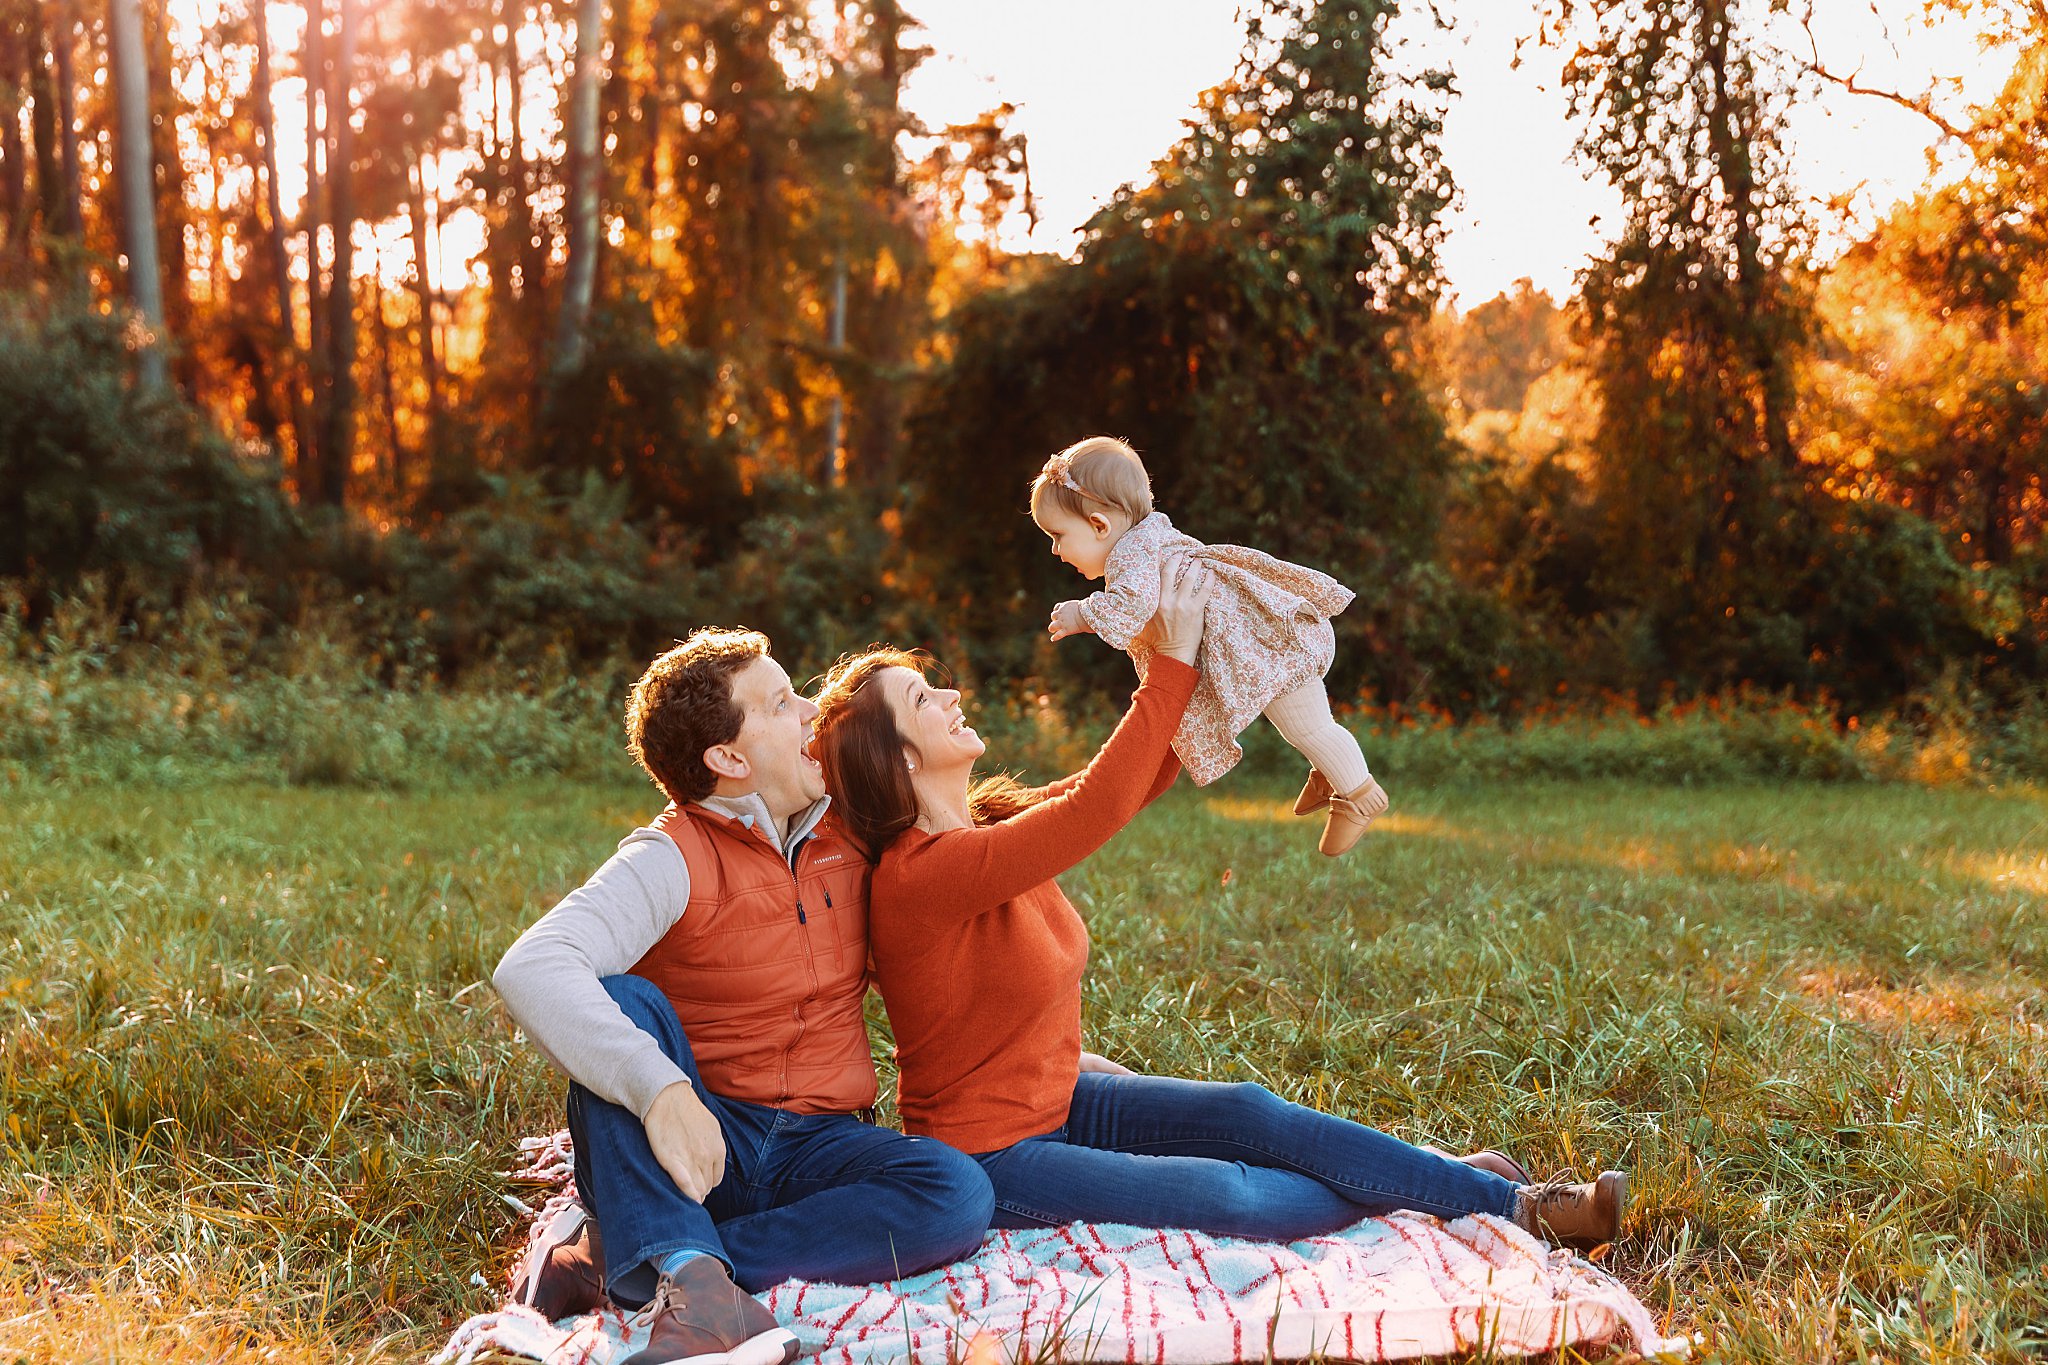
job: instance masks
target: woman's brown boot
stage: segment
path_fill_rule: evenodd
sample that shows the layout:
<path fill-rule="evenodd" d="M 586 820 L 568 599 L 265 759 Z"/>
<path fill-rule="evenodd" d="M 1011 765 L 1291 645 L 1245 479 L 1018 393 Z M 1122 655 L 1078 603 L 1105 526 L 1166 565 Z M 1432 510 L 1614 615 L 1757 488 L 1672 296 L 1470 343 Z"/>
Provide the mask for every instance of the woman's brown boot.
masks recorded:
<path fill-rule="evenodd" d="M 1389 809 L 1389 798 L 1377 781 L 1369 778 L 1363 786 L 1348 794 L 1330 796 L 1325 828 L 1319 842 L 1319 851 L 1328 856 L 1339 856 L 1349 851 L 1358 841 L 1372 821 Z"/>
<path fill-rule="evenodd" d="M 1577 1183 L 1556 1179 L 1518 1189 L 1514 1221 L 1525 1230 L 1554 1244 L 1584 1250 L 1618 1239 L 1627 1202 L 1628 1174 L 1607 1170 L 1593 1182 Z"/>

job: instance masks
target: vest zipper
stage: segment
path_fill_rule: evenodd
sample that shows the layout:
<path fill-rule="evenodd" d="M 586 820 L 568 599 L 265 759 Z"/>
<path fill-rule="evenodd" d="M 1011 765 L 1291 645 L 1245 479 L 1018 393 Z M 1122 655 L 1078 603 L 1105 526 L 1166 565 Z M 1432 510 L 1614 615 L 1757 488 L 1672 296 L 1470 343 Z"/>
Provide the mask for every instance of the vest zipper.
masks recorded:
<path fill-rule="evenodd" d="M 810 976 L 810 993 L 805 1000 L 814 1000 L 820 991 L 814 953 L 808 929 L 808 920 L 801 901 L 801 879 L 796 864 L 786 862 L 791 874 L 793 889 L 797 892 L 796 906 L 799 923 L 803 929 L 802 938 L 806 963 Z M 803 1000 L 792 1005 L 792 1016 L 798 1028 L 784 1054 L 781 1081 L 781 1098 L 786 1101 L 789 1096 L 788 1070 L 791 1057 L 809 1029 L 803 1010 Z M 805 854 L 800 849 L 797 862 L 804 860 Z"/>

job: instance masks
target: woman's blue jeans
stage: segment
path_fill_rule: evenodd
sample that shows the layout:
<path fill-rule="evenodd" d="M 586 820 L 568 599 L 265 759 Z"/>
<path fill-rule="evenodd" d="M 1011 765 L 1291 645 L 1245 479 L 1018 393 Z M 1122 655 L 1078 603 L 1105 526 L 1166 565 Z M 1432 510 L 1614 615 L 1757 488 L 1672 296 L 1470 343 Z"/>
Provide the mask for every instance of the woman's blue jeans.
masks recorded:
<path fill-rule="evenodd" d="M 1054 1226 L 1077 1220 L 1189 1229 L 1262 1240 L 1287 1241 L 1324 1234 L 1370 1215 L 1405 1209 L 1451 1218 L 1477 1212 L 1513 1217 L 1517 1186 L 1502 1178 L 1417 1148 L 1383 1132 L 1282 1100 L 1261 1086 L 1088 1073 L 1079 1076 L 1067 1124 L 1056 1130 L 976 1157 L 995 1187 L 995 1228 Z"/>
<path fill-rule="evenodd" d="M 989 1182 L 969 1158 L 933 1139 L 909 1137 L 847 1115 L 809 1115 L 721 1097 L 705 1089 L 673 1006 L 651 982 L 629 975 L 604 978 L 601 983 L 623 1012 L 682 1067 L 699 1097 L 717 1118 L 727 1147 L 724 1177 L 701 1204 L 685 1196 L 653 1155 L 642 1121 L 630 1111 L 572 1083 L 567 1104 L 579 1194 L 602 1228 L 609 1293 L 620 1303 L 635 1307 L 653 1297 L 657 1263 L 672 1252 L 693 1248 L 724 1260 L 740 1287 L 757 1292 L 792 1276 L 838 1283 L 870 1283 L 915 1273 L 969 1254 L 982 1243 L 992 1210 Z"/>

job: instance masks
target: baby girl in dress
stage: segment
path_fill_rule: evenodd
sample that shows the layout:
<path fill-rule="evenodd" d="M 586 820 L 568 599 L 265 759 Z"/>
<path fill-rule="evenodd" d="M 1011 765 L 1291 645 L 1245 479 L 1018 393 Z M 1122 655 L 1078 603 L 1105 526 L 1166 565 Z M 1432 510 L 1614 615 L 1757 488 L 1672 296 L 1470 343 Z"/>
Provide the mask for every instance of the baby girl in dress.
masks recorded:
<path fill-rule="evenodd" d="M 1153 652 L 1141 633 L 1157 608 L 1162 562 L 1190 556 L 1207 564 L 1217 584 L 1205 616 L 1199 682 L 1172 745 L 1176 756 L 1197 784 L 1206 785 L 1226 773 L 1243 755 L 1236 737 L 1263 713 L 1313 768 L 1294 810 L 1298 815 L 1329 809 L 1319 849 L 1332 857 L 1347 852 L 1388 805 L 1388 796 L 1371 775 L 1357 740 L 1333 718 L 1323 679 L 1335 656 L 1331 618 L 1350 604 L 1355 594 L 1326 575 L 1238 545 L 1206 545 L 1178 531 L 1164 514 L 1153 511 L 1148 475 L 1134 450 L 1116 438 L 1090 437 L 1049 458 L 1031 486 L 1031 516 L 1051 540 L 1054 554 L 1087 578 L 1106 580 L 1102 591 L 1055 606 L 1048 627 L 1052 640 L 1089 632 L 1128 652 L 1143 679 Z"/>

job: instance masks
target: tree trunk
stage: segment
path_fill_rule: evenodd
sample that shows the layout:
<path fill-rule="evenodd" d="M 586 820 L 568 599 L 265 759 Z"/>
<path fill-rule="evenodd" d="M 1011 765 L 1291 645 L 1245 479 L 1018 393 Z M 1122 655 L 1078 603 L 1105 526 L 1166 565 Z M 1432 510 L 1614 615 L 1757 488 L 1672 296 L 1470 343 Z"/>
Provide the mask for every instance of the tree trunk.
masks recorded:
<path fill-rule="evenodd" d="M 316 359 L 324 355 L 325 317 L 325 284 L 320 236 L 325 219 L 323 166 L 326 160 L 325 99 L 328 69 L 324 37 L 325 7 L 323 0 L 306 0 L 306 20 L 301 63 L 305 83 L 307 192 L 301 212 L 301 224 L 305 235 L 308 266 L 309 351 Z"/>
<path fill-rule="evenodd" d="M 523 106 L 523 66 L 516 36 L 527 18 L 527 5 L 520 3 L 511 6 L 505 57 L 513 115 L 509 141 L 509 183 L 515 199 L 511 219 L 520 235 L 516 256 L 520 265 L 520 298 L 529 317 L 535 324 L 530 334 L 533 355 L 540 356 L 544 338 L 545 321 L 544 298 L 545 254 L 532 202 L 532 173 L 524 148 L 523 135 L 517 113 Z"/>
<path fill-rule="evenodd" d="M 26 243 L 32 212 L 28 195 L 24 143 L 21 135 L 20 114 L 27 83 L 25 36 L 20 15 L 11 8 L 0 9 L 0 214 L 5 216 L 5 231 L 0 241 L 9 256 L 19 251 Z"/>
<path fill-rule="evenodd" d="M 188 213 L 185 190 L 185 173 L 179 141 L 180 96 L 173 79 L 174 52 L 166 16 L 159 15 L 153 28 L 144 27 L 150 54 L 147 67 L 154 183 L 162 192 L 156 197 L 158 254 L 163 266 L 162 281 L 166 333 L 186 343 L 173 357 L 172 375 L 182 392 L 196 399 L 203 375 L 197 353 L 189 344 L 194 331 L 195 315 L 191 294 L 186 230 Z"/>
<path fill-rule="evenodd" d="M 929 257 L 916 226 L 917 216 L 892 150 L 904 123 L 900 99 L 908 63 L 902 45 L 902 34 L 909 24 L 897 0 L 877 0 L 873 7 L 877 65 L 872 95 L 879 112 L 876 136 L 886 140 L 879 199 L 884 215 L 885 240 L 899 264 L 892 281 L 884 284 L 874 270 L 864 271 L 855 294 L 854 346 L 866 363 L 851 396 L 853 403 L 845 457 L 847 482 L 876 487 L 888 479 L 897 463 L 907 401 L 906 387 L 916 317 L 927 316 L 925 299 L 929 283 Z"/>
<path fill-rule="evenodd" d="M 49 46 L 42 16 L 32 12 L 28 20 L 29 93 L 32 101 L 31 130 L 36 170 L 36 189 L 38 214 L 45 234 L 55 233 L 61 217 L 61 176 L 56 148 L 56 100 L 49 65 Z"/>
<path fill-rule="evenodd" d="M 366 304 L 372 311 L 379 364 L 380 389 L 387 446 L 389 488 L 394 504 L 403 505 L 407 460 L 399 425 L 391 351 L 390 327 L 385 314 L 382 283 L 382 259 L 380 250 L 377 272 L 365 282 Z"/>
<path fill-rule="evenodd" d="M 264 201 L 269 220 L 268 247 L 269 266 L 273 275 L 278 328 L 283 344 L 292 344 L 296 334 L 285 229 L 279 184 L 274 110 L 272 102 L 273 79 L 267 20 L 269 0 L 253 0 L 252 9 L 256 46 L 255 103 L 258 136 L 262 145 L 261 170 L 264 177 Z"/>
<path fill-rule="evenodd" d="M 419 313 L 418 350 L 426 396 L 428 442 L 430 449 L 439 446 L 442 425 L 440 364 L 435 344 L 435 292 L 428 269 L 428 233 L 424 197 L 424 168 L 416 159 L 408 166 L 409 213 L 416 293 Z"/>
<path fill-rule="evenodd" d="M 139 358 L 139 379 L 145 389 L 162 389 L 168 377 L 164 353 L 164 308 L 157 257 L 149 115 L 149 89 L 139 0 L 110 0 L 110 45 L 120 128 L 118 146 L 131 296 L 150 333 Z"/>
<path fill-rule="evenodd" d="M 275 369 L 287 393 L 294 443 L 297 451 L 304 452 L 308 424 L 306 399 L 294 358 L 296 351 L 296 325 L 286 240 L 287 230 L 281 205 L 272 88 L 273 78 L 268 30 L 268 0 L 254 0 L 252 7 L 256 48 L 255 96 L 258 134 L 262 143 L 261 171 L 264 177 L 264 198 L 268 215 L 267 252 L 274 281 L 278 360 Z"/>
<path fill-rule="evenodd" d="M 1779 354 L 1782 341 L 1771 323 L 1774 307 L 1771 276 L 1762 257 L 1752 144 L 1746 113 L 1753 113 L 1754 92 L 1731 96 L 1729 67 L 1732 18 L 1727 0 L 1701 0 L 1701 43 L 1712 79 L 1713 101 L 1709 114 L 1709 142 L 1714 165 L 1728 199 L 1734 232 L 1732 245 L 1741 313 L 1741 350 L 1756 374 L 1762 451 L 1774 474 L 1790 473 L 1797 462 L 1790 435 L 1791 386 Z"/>
<path fill-rule="evenodd" d="M 326 62 L 324 35 L 325 7 L 323 0 L 305 0 L 306 19 L 300 62 L 304 83 L 306 135 L 305 166 L 307 186 L 300 213 L 307 265 L 306 421 L 301 427 L 295 478 L 296 494 L 302 503 L 318 502 L 322 479 L 322 451 L 329 400 L 327 380 L 325 294 L 321 237 L 325 201 L 322 169 L 326 151 L 323 115 Z"/>
<path fill-rule="evenodd" d="M 353 176 L 352 83 L 357 30 L 359 0 L 338 0 L 338 25 L 333 77 L 327 105 L 332 157 L 328 166 L 328 190 L 333 239 L 333 274 L 329 289 L 328 352 L 328 403 L 322 445 L 320 503 L 338 507 L 343 503 L 353 459 L 354 433 L 356 333 L 353 285 Z"/>
<path fill-rule="evenodd" d="M 74 240 L 83 237 L 82 175 L 76 111 L 75 54 L 77 24 L 71 0 L 60 0 L 53 8 L 56 24 L 52 44 L 58 100 L 59 148 L 62 182 L 60 214 L 54 226 L 55 231 Z"/>
<path fill-rule="evenodd" d="M 555 367 L 559 373 L 575 369 L 583 358 L 593 294 L 599 237 L 601 167 L 599 141 L 599 99 L 603 41 L 603 0 L 578 0 L 576 49 L 572 74 L 568 127 L 568 249 L 556 344 Z"/>

